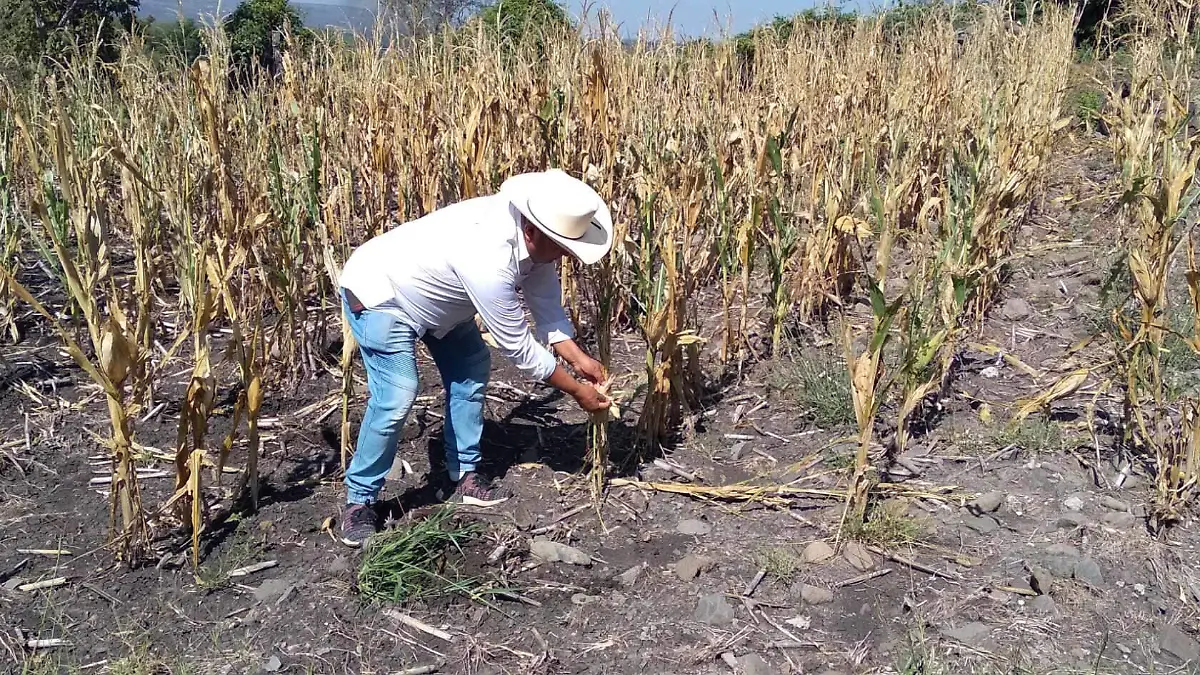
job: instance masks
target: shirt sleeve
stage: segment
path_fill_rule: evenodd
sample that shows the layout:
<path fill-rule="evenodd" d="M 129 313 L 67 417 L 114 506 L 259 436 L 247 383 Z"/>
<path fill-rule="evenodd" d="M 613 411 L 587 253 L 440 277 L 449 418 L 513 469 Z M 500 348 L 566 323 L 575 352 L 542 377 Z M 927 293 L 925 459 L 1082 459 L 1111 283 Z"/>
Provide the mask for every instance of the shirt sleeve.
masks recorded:
<path fill-rule="evenodd" d="M 496 267 L 467 265 L 456 267 L 456 273 L 480 317 L 495 341 L 500 352 L 528 377 L 541 381 L 547 380 L 557 367 L 557 360 L 547 348 L 535 340 L 516 292 L 515 281 L 509 274 L 496 275 Z M 491 273 L 472 273 L 473 270 L 486 270 Z"/>
<path fill-rule="evenodd" d="M 573 324 L 567 316 L 562 304 L 562 291 L 557 269 L 551 264 L 537 266 L 525 279 L 521 286 L 523 296 L 535 323 L 538 340 L 544 344 L 555 344 L 575 337 Z"/>

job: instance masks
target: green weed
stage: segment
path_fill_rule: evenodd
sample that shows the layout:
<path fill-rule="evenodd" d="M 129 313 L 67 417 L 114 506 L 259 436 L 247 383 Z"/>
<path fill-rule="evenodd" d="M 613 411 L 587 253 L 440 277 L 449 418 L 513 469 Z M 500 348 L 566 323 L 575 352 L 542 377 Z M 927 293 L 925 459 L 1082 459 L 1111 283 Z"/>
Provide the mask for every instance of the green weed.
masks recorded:
<path fill-rule="evenodd" d="M 862 524 L 852 524 L 847 527 L 848 534 L 852 538 L 865 543 L 885 548 L 916 543 L 925 536 L 929 528 L 927 523 L 920 519 L 908 515 L 906 504 L 890 501 L 878 505 L 870 511 Z"/>
<path fill-rule="evenodd" d="M 368 543 L 358 575 L 358 592 L 371 601 L 397 603 L 419 599 L 458 594 L 477 597 L 484 588 L 479 579 L 463 576 L 453 560 L 462 557 L 462 545 L 471 539 L 479 530 L 474 526 L 462 526 L 452 522 L 452 510 L 447 507 L 438 510 L 429 517 L 410 526 L 376 536 Z"/>
<path fill-rule="evenodd" d="M 757 565 L 760 569 L 765 569 L 770 576 L 779 579 L 791 579 L 800 565 L 800 559 L 790 547 L 771 547 L 760 550 L 754 557 Z"/>
<path fill-rule="evenodd" d="M 848 371 L 844 363 L 828 354 L 820 354 L 813 358 L 801 358 L 792 362 L 777 361 L 768 379 L 768 385 L 779 393 L 787 395 L 802 408 L 803 414 L 819 426 L 826 428 L 845 427 L 855 422 Z"/>

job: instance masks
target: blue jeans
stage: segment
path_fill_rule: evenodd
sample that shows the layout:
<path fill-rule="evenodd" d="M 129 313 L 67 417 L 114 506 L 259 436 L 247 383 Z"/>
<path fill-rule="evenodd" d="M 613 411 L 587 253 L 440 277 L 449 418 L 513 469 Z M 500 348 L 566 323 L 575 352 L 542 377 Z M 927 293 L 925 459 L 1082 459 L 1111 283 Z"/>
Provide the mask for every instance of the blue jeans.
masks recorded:
<path fill-rule="evenodd" d="M 355 452 L 346 473 L 347 504 L 370 504 L 376 501 L 392 465 L 403 428 L 417 394 L 419 383 L 415 352 L 416 330 L 388 313 L 366 309 L 356 313 L 351 310 L 343 292 L 343 309 L 351 331 L 357 341 L 367 374 L 369 398 L 360 428 Z M 451 480 L 457 482 L 465 473 L 474 471 L 480 459 L 480 440 L 483 428 L 485 391 L 490 373 L 490 353 L 473 320 L 456 327 L 440 340 L 426 334 L 421 340 L 427 347 L 441 375 L 446 392 L 444 443 L 447 469 Z"/>

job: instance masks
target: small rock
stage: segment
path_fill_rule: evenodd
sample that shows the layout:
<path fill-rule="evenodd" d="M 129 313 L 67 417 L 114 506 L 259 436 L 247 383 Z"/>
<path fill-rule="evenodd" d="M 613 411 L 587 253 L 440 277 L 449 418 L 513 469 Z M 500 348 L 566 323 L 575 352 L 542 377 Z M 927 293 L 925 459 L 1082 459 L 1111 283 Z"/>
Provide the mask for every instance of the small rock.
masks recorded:
<path fill-rule="evenodd" d="M 1126 502 L 1110 496 L 1106 496 L 1101 499 L 1101 503 L 1104 507 L 1114 511 L 1123 512 L 1128 512 L 1131 510 L 1131 506 Z"/>
<path fill-rule="evenodd" d="M 694 613 L 695 620 L 712 626 L 722 626 L 731 624 L 734 619 L 734 610 L 722 594 L 711 594 L 700 598 Z"/>
<path fill-rule="evenodd" d="M 674 569 L 681 580 L 686 581 L 690 581 L 696 578 L 702 572 L 710 568 L 714 561 L 704 557 L 693 555 L 688 555 L 674 565 Z"/>
<path fill-rule="evenodd" d="M 851 542 L 846 545 L 843 554 L 846 560 L 857 570 L 861 572 L 867 572 L 873 569 L 876 564 L 872 555 L 863 545 L 857 542 Z"/>
<path fill-rule="evenodd" d="M 537 557 L 548 562 L 562 562 L 574 565 L 589 566 L 593 563 L 590 556 L 581 550 L 549 540 L 539 539 L 530 543 L 530 552 Z"/>
<path fill-rule="evenodd" d="M 976 513 L 995 513 L 1005 503 L 1006 497 L 1005 493 L 995 491 L 979 496 L 970 506 L 971 510 Z"/>
<path fill-rule="evenodd" d="M 631 587 L 635 585 L 645 565 L 637 565 L 617 576 L 617 582 L 626 587 Z"/>
<path fill-rule="evenodd" d="M 1076 495 L 1072 495 L 1063 502 L 1064 507 L 1071 511 L 1079 512 L 1083 510 L 1084 506 L 1084 500 L 1080 497 Z"/>
<path fill-rule="evenodd" d="M 1061 544 L 1053 544 L 1046 547 L 1046 552 L 1051 555 L 1061 556 L 1074 558 L 1078 558 L 1081 554 L 1078 548 L 1069 544 L 1059 543 Z"/>
<path fill-rule="evenodd" d="M 1048 595 L 1039 595 L 1030 601 L 1030 606 L 1032 610 L 1039 614 L 1048 615 L 1055 615 L 1057 612 L 1057 607 L 1055 601 Z"/>
<path fill-rule="evenodd" d="M 253 595 L 256 601 L 262 603 L 270 603 L 282 597 L 295 583 L 288 579 L 269 579 L 262 582 L 259 587 L 253 591 Z"/>
<path fill-rule="evenodd" d="M 999 529 L 999 525 L 993 518 L 986 516 L 978 516 L 967 514 L 963 516 L 963 524 L 969 528 L 982 534 L 991 534 Z"/>
<path fill-rule="evenodd" d="M 279 672 L 282 668 L 282 661 L 276 656 L 271 656 L 263 666 L 263 670 L 267 672 Z"/>
<path fill-rule="evenodd" d="M 1077 579 L 1093 586 L 1103 586 L 1103 578 L 1102 573 L 1097 563 L 1089 557 L 1085 557 L 1078 560 L 1074 568 L 1073 575 Z"/>
<path fill-rule="evenodd" d="M 336 556 L 329 566 L 329 570 L 330 574 L 335 576 L 345 574 L 351 571 L 352 567 L 349 558 L 345 556 Z"/>
<path fill-rule="evenodd" d="M 1057 524 L 1058 529 L 1065 529 L 1086 528 L 1088 525 L 1088 518 L 1081 513 L 1071 512 L 1062 514 L 1059 518 Z"/>
<path fill-rule="evenodd" d="M 24 579 L 17 577 L 15 577 L 10 579 L 3 584 L 3 588 L 8 591 L 14 591 L 20 586 L 26 583 Z"/>
<path fill-rule="evenodd" d="M 972 622 L 953 629 L 946 629 L 942 631 L 944 635 L 958 641 L 971 646 L 976 646 L 980 645 L 990 632 L 991 628 L 985 624 L 978 622 Z"/>
<path fill-rule="evenodd" d="M 1052 574 L 1056 577 L 1063 579 L 1070 579 L 1074 574 L 1078 558 L 1066 556 L 1049 556 L 1044 561 L 1044 567 Z"/>
<path fill-rule="evenodd" d="M 775 671 L 760 655 L 751 653 L 739 658 L 738 661 L 744 675 L 774 675 Z"/>
<path fill-rule="evenodd" d="M 1027 579 L 1018 578 L 1011 580 L 1008 584 L 1009 587 L 1027 591 L 1036 592 L 1031 582 Z"/>
<path fill-rule="evenodd" d="M 1117 529 L 1127 529 L 1131 528 L 1137 524 L 1138 518 L 1131 513 L 1123 512 L 1112 512 L 1104 515 L 1102 520 L 1105 524 Z"/>
<path fill-rule="evenodd" d="M 1184 662 L 1200 661 L 1200 645 L 1197 641 L 1177 627 L 1172 625 L 1165 625 L 1159 633 L 1159 646 L 1161 650 L 1171 654 Z"/>
<path fill-rule="evenodd" d="M 801 584 L 799 594 L 804 603 L 810 605 L 822 605 L 831 603 L 834 598 L 833 592 L 824 588 L 808 584 Z"/>
<path fill-rule="evenodd" d="M 806 563 L 822 563 L 834 557 L 835 551 L 826 542 L 818 540 L 811 543 L 806 546 L 801 555 L 802 561 Z"/>
<path fill-rule="evenodd" d="M 682 534 L 696 536 L 701 536 L 709 534 L 712 530 L 712 525 L 699 520 L 690 519 L 680 521 L 677 526 L 676 531 Z"/>
<path fill-rule="evenodd" d="M 1004 303 L 999 312 L 1001 317 L 1006 320 L 1013 321 L 1020 321 L 1028 318 L 1033 312 L 1033 308 L 1026 300 L 1019 298 L 1010 298 Z"/>
<path fill-rule="evenodd" d="M 595 596 L 582 593 L 577 593 L 571 596 L 571 602 L 578 606 L 583 606 L 602 599 L 600 596 Z"/>
<path fill-rule="evenodd" d="M 1053 585 L 1053 577 L 1049 571 L 1041 567 L 1033 566 L 1029 567 L 1030 575 L 1030 584 L 1033 590 L 1043 595 L 1047 595 L 1051 592 Z"/>

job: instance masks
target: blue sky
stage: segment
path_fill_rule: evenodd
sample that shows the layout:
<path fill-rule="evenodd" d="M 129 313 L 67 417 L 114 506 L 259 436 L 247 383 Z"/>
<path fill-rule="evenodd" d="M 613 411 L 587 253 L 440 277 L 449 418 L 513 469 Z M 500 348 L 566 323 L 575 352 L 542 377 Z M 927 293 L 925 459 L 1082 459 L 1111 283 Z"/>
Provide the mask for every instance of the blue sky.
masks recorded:
<path fill-rule="evenodd" d="M 824 0 L 596 0 L 571 0 L 568 8 L 578 19 L 586 2 L 593 21 L 599 7 L 606 7 L 617 22 L 623 24 L 622 34 L 634 34 L 639 26 L 648 26 L 651 31 L 664 25 L 669 15 L 674 32 L 685 36 L 718 35 L 720 31 L 728 27 L 730 33 L 735 34 L 779 15 L 791 15 L 820 4 L 825 5 Z M 875 4 L 869 0 L 846 0 L 841 6 L 847 10 L 868 11 Z"/>
<path fill-rule="evenodd" d="M 599 8 L 606 7 L 621 26 L 622 37 L 634 37 L 639 28 L 645 27 L 652 38 L 664 27 L 669 16 L 676 37 L 719 36 L 723 29 L 735 34 L 780 15 L 790 15 L 818 5 L 824 5 L 827 0 L 559 0 L 577 20 L 587 6 L 589 22 L 594 22 Z M 367 27 L 380 0 L 292 0 L 311 25 L 339 24 Z M 181 4 L 185 15 L 191 16 L 216 14 L 220 5 L 220 15 L 232 12 L 240 0 L 141 0 L 141 13 L 168 20 L 173 19 Z M 842 0 L 842 8 L 848 10 L 867 11 L 885 0 Z"/>

